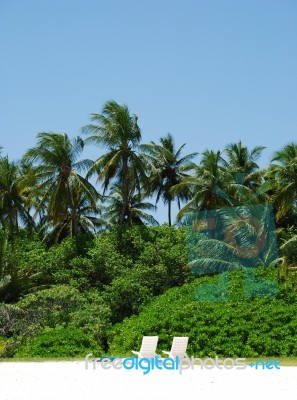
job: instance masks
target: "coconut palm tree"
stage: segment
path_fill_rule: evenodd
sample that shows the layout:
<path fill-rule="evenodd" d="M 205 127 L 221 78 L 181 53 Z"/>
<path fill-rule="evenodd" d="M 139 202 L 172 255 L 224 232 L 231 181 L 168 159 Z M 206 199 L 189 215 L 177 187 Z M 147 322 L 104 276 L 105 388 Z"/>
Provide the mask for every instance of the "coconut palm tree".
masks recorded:
<path fill-rule="evenodd" d="M 263 184 L 264 183 L 263 176 L 263 171 L 260 170 L 257 162 L 261 155 L 265 147 L 259 146 L 254 147 L 251 151 L 239 141 L 238 143 L 229 144 L 224 151 L 227 156 L 226 160 L 222 158 L 222 162 L 229 174 L 230 181 L 228 185 L 230 195 L 234 197 L 235 203 L 241 204 L 244 202 L 244 198 L 248 199 L 258 190 L 260 186 L 264 189 Z M 268 200 L 261 196 L 259 192 L 257 197 L 261 197 L 261 200 Z"/>
<path fill-rule="evenodd" d="M 128 200 L 128 205 L 125 210 L 124 217 L 124 224 L 143 224 L 147 223 L 151 225 L 157 225 L 158 223 L 152 215 L 146 211 L 156 211 L 156 206 L 150 203 L 145 201 L 145 196 L 144 192 L 139 193 L 135 191 L 130 193 Z M 122 213 L 124 200 L 123 199 L 123 195 L 119 187 L 115 186 L 111 190 L 108 199 L 108 204 L 105 208 L 103 215 L 109 225 L 119 224 Z"/>
<path fill-rule="evenodd" d="M 234 172 L 238 172 L 242 173 L 247 176 L 252 173 L 259 169 L 259 165 L 257 163 L 265 147 L 259 146 L 254 147 L 251 151 L 245 146 L 243 146 L 241 140 L 237 143 L 231 143 L 226 147 L 225 152 L 228 158 L 227 162 L 228 168 Z"/>
<path fill-rule="evenodd" d="M 12 162 L 9 161 L 8 156 L 4 157 L 0 157 L 0 221 L 2 226 L 8 229 L 10 239 L 13 239 L 14 235 L 18 233 L 20 221 L 25 226 L 33 227 L 33 220 L 26 206 L 26 200 L 24 194 L 24 189 L 21 182 L 21 175 L 18 163 Z"/>
<path fill-rule="evenodd" d="M 245 205 L 255 204 L 268 201 L 268 197 L 267 193 L 270 187 L 269 183 L 264 181 L 263 177 L 263 173 L 256 162 L 260 156 L 263 148 L 259 146 L 254 148 L 250 151 L 239 142 L 229 145 L 225 150 L 227 157 L 225 160 L 223 152 L 206 150 L 202 155 L 200 163 L 195 169 L 195 175 L 187 178 L 173 190 L 179 191 L 182 186 L 188 187 L 193 194 L 192 198 L 181 211 L 178 215 L 178 220 L 187 212 L 201 210 L 209 210 L 224 207 L 231 207 Z"/>
<path fill-rule="evenodd" d="M 268 170 L 266 175 L 270 182 L 273 190 L 272 199 L 276 212 L 276 219 L 278 221 L 284 218 L 288 215 L 296 215 L 297 207 L 297 144 L 292 143 L 285 146 L 280 150 L 275 152 L 272 159 L 272 162 Z"/>
<path fill-rule="evenodd" d="M 64 218 L 55 223 L 54 224 L 53 217 L 49 214 L 44 214 L 40 221 L 41 231 L 44 236 L 44 241 L 50 245 L 56 243 L 61 242 L 65 237 L 69 236 L 73 237 L 79 234 L 84 234 L 89 233 L 93 235 L 105 225 L 105 221 L 99 217 L 101 210 L 98 206 L 95 208 L 83 191 L 78 188 L 71 188 L 72 205 L 73 205 L 72 209 L 69 209 Z"/>
<path fill-rule="evenodd" d="M 141 132 L 137 122 L 138 120 L 137 115 L 131 115 L 126 105 L 121 105 L 114 101 L 109 101 L 104 104 L 101 114 L 91 114 L 91 119 L 94 123 L 83 127 L 83 132 L 89 135 L 85 142 L 101 146 L 108 150 L 108 151 L 96 160 L 90 170 L 88 176 L 90 176 L 95 173 L 103 184 L 103 194 L 112 185 L 118 186 L 122 194 L 123 200 L 122 208 L 119 223 L 123 225 L 125 218 L 125 211 L 129 205 L 129 194 L 135 190 L 140 193 L 143 182 L 146 178 L 145 169 L 145 165 L 142 158 L 138 153 L 138 148 L 141 138 Z"/>
<path fill-rule="evenodd" d="M 199 210 L 208 210 L 215 209 L 223 205 L 228 206 L 233 205 L 225 190 L 225 188 L 227 177 L 227 172 L 223 162 L 222 156 L 220 151 L 205 150 L 202 155 L 199 165 L 194 167 L 194 175 L 185 177 L 172 191 L 177 192 L 188 189 L 192 195 L 190 199 L 184 207 L 180 211 L 176 217 L 179 221 L 186 213 Z"/>
<path fill-rule="evenodd" d="M 143 151 L 149 167 L 150 174 L 148 184 L 148 194 L 156 194 L 156 203 L 158 203 L 161 198 L 166 205 L 168 205 L 168 224 L 171 225 L 171 206 L 173 201 L 177 199 L 178 207 L 180 208 L 181 201 L 187 200 L 190 196 L 190 192 L 187 186 L 180 186 L 180 190 L 177 192 L 172 192 L 172 188 L 181 183 L 181 181 L 189 176 L 186 172 L 187 172 L 194 168 L 193 159 L 198 153 L 192 153 L 185 156 L 181 157 L 181 153 L 185 146 L 185 143 L 176 150 L 174 140 L 172 135 L 168 133 L 166 136 L 160 139 L 160 145 L 152 141 L 148 144 L 140 145 Z"/>
<path fill-rule="evenodd" d="M 37 135 L 38 142 L 36 147 L 29 149 L 24 156 L 24 161 L 34 163 L 31 172 L 23 182 L 27 182 L 27 189 L 30 193 L 28 198 L 37 198 L 38 202 L 35 209 L 35 217 L 43 208 L 45 214 L 54 226 L 58 225 L 69 218 L 71 215 L 72 227 L 70 233 L 73 237 L 79 233 L 78 225 L 77 204 L 76 198 L 78 194 L 86 200 L 92 209 L 96 212 L 97 206 L 98 193 L 91 183 L 77 172 L 89 169 L 92 165 L 92 161 L 88 160 L 79 160 L 79 157 L 83 150 L 84 145 L 83 140 L 79 137 L 71 141 L 66 133 L 61 134 L 49 132 L 42 132 Z M 32 174 L 36 184 L 30 188 L 28 183 L 32 183 Z"/>

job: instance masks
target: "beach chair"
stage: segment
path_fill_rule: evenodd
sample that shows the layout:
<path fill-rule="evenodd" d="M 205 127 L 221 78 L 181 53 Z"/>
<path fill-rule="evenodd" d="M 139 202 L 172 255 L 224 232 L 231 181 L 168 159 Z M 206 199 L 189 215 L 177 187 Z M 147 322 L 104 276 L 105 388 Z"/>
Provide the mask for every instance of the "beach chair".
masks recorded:
<path fill-rule="evenodd" d="M 188 357 L 186 353 L 186 351 L 188 343 L 188 337 L 174 337 L 173 339 L 172 346 L 170 352 L 166 351 L 163 351 L 163 353 L 167 354 L 170 358 L 174 358 L 177 356 L 181 359 L 185 357 Z"/>
<path fill-rule="evenodd" d="M 158 341 L 158 336 L 144 336 L 142 340 L 142 342 L 141 347 L 139 352 L 135 351 L 132 350 L 132 353 L 138 355 L 138 358 L 149 358 L 149 359 L 153 358 L 157 355 L 156 352 L 157 345 Z"/>

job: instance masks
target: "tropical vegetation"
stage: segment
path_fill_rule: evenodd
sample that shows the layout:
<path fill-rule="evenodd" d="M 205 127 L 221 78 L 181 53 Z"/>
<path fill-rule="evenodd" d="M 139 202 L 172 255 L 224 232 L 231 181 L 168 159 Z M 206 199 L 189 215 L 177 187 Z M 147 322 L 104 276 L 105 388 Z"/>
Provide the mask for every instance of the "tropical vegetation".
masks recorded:
<path fill-rule="evenodd" d="M 102 353 L 128 354 L 144 334 L 159 334 L 161 346 L 169 347 L 169 338 L 175 335 L 190 335 L 190 350 L 198 355 L 219 354 L 233 356 L 283 355 L 296 357 L 297 349 L 293 332 L 296 328 L 297 214 L 297 143 L 288 143 L 273 155 L 270 164 L 263 169 L 260 162 L 264 146 L 257 146 L 250 149 L 242 142 L 226 144 L 224 149 L 205 149 L 197 144 L 197 152 L 186 153 L 186 144 L 176 144 L 173 136 L 168 133 L 157 142 L 143 143 L 138 117 L 130 112 L 129 108 L 114 101 L 107 101 L 100 112 L 91 114 L 91 123 L 83 126 L 81 136 L 72 139 L 67 133 L 45 132 L 38 133 L 35 147 L 26 150 L 21 160 L 11 160 L 1 149 L 0 160 L 0 344 L 3 357 L 36 357 L 81 356 L 95 348 Z M 160 225 L 155 214 L 161 200 L 167 208 L 168 222 Z M 94 146 L 98 155 L 92 160 L 82 157 L 86 146 Z M 247 286 L 242 283 L 255 272 L 255 282 Z M 257 280 L 266 276 L 270 283 L 263 288 Z M 179 211 L 173 216 L 174 202 Z"/>

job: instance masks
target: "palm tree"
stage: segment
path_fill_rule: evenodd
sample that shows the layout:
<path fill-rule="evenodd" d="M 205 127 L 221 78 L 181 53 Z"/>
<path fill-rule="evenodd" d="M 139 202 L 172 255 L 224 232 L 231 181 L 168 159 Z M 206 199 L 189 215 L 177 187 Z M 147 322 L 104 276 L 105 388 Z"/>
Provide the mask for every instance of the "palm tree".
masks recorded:
<path fill-rule="evenodd" d="M 145 202 L 145 195 L 142 191 L 141 193 L 135 192 L 130 192 L 128 200 L 128 205 L 125 210 L 124 215 L 124 224 L 141 224 L 148 223 L 152 225 L 157 225 L 158 223 L 155 219 L 151 214 L 147 213 L 147 211 L 156 211 L 156 206 L 148 202 Z M 113 225 L 119 223 L 122 213 L 124 200 L 123 199 L 123 195 L 120 189 L 116 186 L 111 189 L 108 199 L 109 204 L 106 207 L 103 216 L 107 221 L 108 225 Z"/>
<path fill-rule="evenodd" d="M 53 217 L 49 214 L 44 214 L 40 221 L 41 231 L 44 235 L 44 241 L 51 245 L 55 243 L 60 242 L 66 237 L 69 236 L 73 237 L 79 234 L 87 234 L 85 233 L 95 234 L 98 229 L 105 225 L 105 221 L 97 215 L 102 211 L 97 205 L 96 209 L 84 192 L 80 189 L 71 187 L 72 206 L 72 210 L 67 213 L 64 218 L 55 223 L 54 224 Z"/>
<path fill-rule="evenodd" d="M 205 150 L 202 155 L 199 165 L 194 167 L 194 175 L 186 177 L 174 188 L 175 193 L 188 188 L 188 189 L 192 195 L 188 202 L 180 211 L 176 217 L 179 221 L 186 213 L 199 210 L 208 210 L 217 208 L 223 205 L 227 206 L 232 204 L 231 201 L 225 191 L 226 177 L 227 174 L 226 169 L 223 165 L 223 159 L 220 151 Z"/>
<path fill-rule="evenodd" d="M 96 172 L 98 180 L 103 182 L 104 194 L 111 184 L 118 186 L 122 194 L 123 200 L 122 209 L 119 222 L 122 226 L 125 218 L 125 211 L 129 204 L 129 196 L 132 191 L 136 190 L 140 193 L 143 182 L 146 178 L 144 162 L 137 152 L 141 137 L 141 132 L 137 122 L 138 119 L 136 115 L 131 116 L 127 105 L 120 105 L 114 101 L 109 101 L 104 104 L 101 114 L 91 114 L 91 118 L 95 123 L 83 127 L 83 132 L 90 134 L 85 143 L 93 143 L 99 146 L 106 148 L 108 152 L 99 157 L 94 163 L 88 174 L 90 176 Z"/>
<path fill-rule="evenodd" d="M 10 238 L 12 241 L 14 234 L 18 233 L 19 227 L 19 222 L 26 226 L 33 227 L 33 220 L 26 206 L 24 191 L 21 181 L 22 181 L 18 162 L 17 163 L 9 161 L 8 156 L 5 157 L 0 157 L 0 221 L 2 226 L 8 228 Z"/>
<path fill-rule="evenodd" d="M 257 162 L 261 155 L 265 147 L 259 146 L 254 147 L 251 151 L 239 141 L 238 143 L 233 143 L 227 146 L 225 152 L 227 156 L 227 160 L 222 159 L 224 165 L 230 176 L 230 183 L 229 187 L 230 191 L 241 205 L 245 194 L 246 194 L 246 197 L 250 197 L 252 192 L 255 192 L 263 183 L 263 171 L 260 170 Z"/>
<path fill-rule="evenodd" d="M 272 185 L 273 191 L 272 199 L 274 206 L 276 209 L 276 219 L 279 220 L 289 215 L 296 215 L 297 207 L 297 144 L 292 143 L 285 146 L 280 150 L 275 152 L 272 159 L 272 163 L 269 168 L 266 175 Z"/>
<path fill-rule="evenodd" d="M 267 191 L 269 190 L 269 183 L 264 181 L 263 177 L 263 173 L 256 162 L 261 154 L 263 147 L 259 146 L 254 148 L 250 151 L 240 142 L 231 144 L 224 150 L 227 155 L 227 159 L 223 159 L 223 154 L 219 151 L 216 152 L 207 150 L 203 153 L 200 163 L 195 169 L 195 175 L 185 179 L 174 189 L 177 191 L 184 187 L 188 187 L 193 194 L 192 198 L 180 212 L 178 216 L 178 220 L 187 213 L 191 211 L 216 209 L 222 207 L 232 207 L 237 206 L 255 204 L 268 201 Z"/>
<path fill-rule="evenodd" d="M 255 146 L 250 152 L 247 147 L 242 145 L 241 140 L 237 143 L 231 143 L 226 147 L 225 152 L 228 157 L 227 163 L 228 167 L 232 172 L 241 173 L 245 174 L 246 176 L 254 172 L 259 169 L 257 162 L 261 155 L 265 147 L 261 146 Z"/>
<path fill-rule="evenodd" d="M 55 226 L 70 218 L 72 222 L 72 227 L 70 233 L 72 237 L 79 233 L 78 226 L 77 204 L 76 197 L 81 195 L 87 201 L 92 209 L 96 212 L 98 195 L 97 191 L 89 181 L 77 172 L 89 169 L 92 165 L 92 161 L 88 160 L 77 160 L 82 152 L 84 145 L 83 140 L 79 137 L 71 141 L 66 133 L 61 134 L 49 132 L 42 132 L 37 135 L 38 142 L 36 147 L 29 149 L 24 156 L 24 161 L 35 163 L 31 173 L 27 175 L 25 181 L 31 197 L 39 199 L 35 212 L 35 217 L 43 208 L 48 220 Z M 32 180 L 33 173 L 35 183 L 34 187 L 30 187 Z"/>
<path fill-rule="evenodd" d="M 227 156 L 226 160 L 222 158 L 222 164 L 225 168 L 228 175 L 228 182 L 226 182 L 225 189 L 228 194 L 232 199 L 233 206 L 268 201 L 267 192 L 270 187 L 268 183 L 264 181 L 264 175 L 263 171 L 259 169 L 257 162 L 260 157 L 262 152 L 265 147 L 259 146 L 254 147 L 251 151 L 239 141 L 240 142 L 229 144 L 224 151 Z"/>
<path fill-rule="evenodd" d="M 194 165 L 191 161 L 198 153 L 191 153 L 181 158 L 181 154 L 185 144 L 181 145 L 176 151 L 173 136 L 169 132 L 166 136 L 160 139 L 160 145 L 153 142 L 141 146 L 149 166 L 150 173 L 148 189 L 148 193 L 152 194 L 156 193 L 156 202 L 157 204 L 162 197 L 163 202 L 168 205 L 168 223 L 171 227 L 171 209 L 172 201 L 177 200 L 179 209 L 181 201 L 186 200 L 189 198 L 190 193 L 187 187 L 180 187 L 179 191 L 175 193 L 172 192 L 172 188 L 181 183 L 182 180 L 189 176 L 186 172 L 194 168 Z"/>

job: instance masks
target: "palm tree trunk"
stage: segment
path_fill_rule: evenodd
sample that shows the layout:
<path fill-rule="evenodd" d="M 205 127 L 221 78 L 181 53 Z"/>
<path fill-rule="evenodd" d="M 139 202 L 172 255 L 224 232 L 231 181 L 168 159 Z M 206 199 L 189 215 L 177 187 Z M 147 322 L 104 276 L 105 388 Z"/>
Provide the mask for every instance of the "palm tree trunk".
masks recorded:
<path fill-rule="evenodd" d="M 168 203 L 168 221 L 170 227 L 171 225 L 171 200 L 169 200 Z"/>
<path fill-rule="evenodd" d="M 121 226 L 124 222 L 124 220 L 126 212 L 128 206 L 129 190 L 128 171 L 128 159 L 126 155 L 125 155 L 123 159 L 123 175 L 122 182 L 123 200 L 123 204 L 122 211 L 120 217 L 120 224 Z"/>
<path fill-rule="evenodd" d="M 71 236 L 73 237 L 77 236 L 78 232 L 78 229 L 77 216 L 75 212 L 73 212 L 72 219 L 72 229 Z"/>
<path fill-rule="evenodd" d="M 9 233 L 9 237 L 12 243 L 14 240 L 15 227 L 13 215 L 12 214 L 13 212 L 10 208 L 8 217 L 9 221 L 9 227 L 8 225 Z"/>

